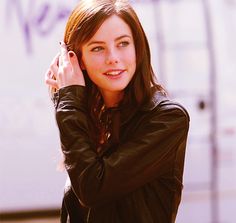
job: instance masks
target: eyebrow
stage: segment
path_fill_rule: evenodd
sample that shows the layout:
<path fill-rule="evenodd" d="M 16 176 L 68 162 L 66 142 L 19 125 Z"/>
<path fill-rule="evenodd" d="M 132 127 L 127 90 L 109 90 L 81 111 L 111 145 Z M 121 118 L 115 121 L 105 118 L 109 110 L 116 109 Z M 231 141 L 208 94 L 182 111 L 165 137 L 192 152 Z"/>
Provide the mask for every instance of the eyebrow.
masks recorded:
<path fill-rule="evenodd" d="M 95 44 L 103 44 L 106 42 L 102 41 L 98 41 L 94 40 L 96 41 L 92 41 L 88 43 L 88 46 Z M 115 41 L 118 41 L 119 40 L 127 37 L 131 39 L 131 36 L 129 35 L 122 35 L 120 36 L 116 38 L 115 37 Z"/>

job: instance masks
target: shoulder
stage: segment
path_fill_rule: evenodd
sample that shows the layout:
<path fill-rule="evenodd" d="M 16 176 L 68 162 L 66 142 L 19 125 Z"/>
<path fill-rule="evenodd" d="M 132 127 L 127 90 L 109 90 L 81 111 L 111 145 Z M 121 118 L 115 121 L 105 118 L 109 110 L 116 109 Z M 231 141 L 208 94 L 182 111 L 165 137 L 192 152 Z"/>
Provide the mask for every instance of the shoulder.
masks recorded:
<path fill-rule="evenodd" d="M 189 114 L 185 107 L 182 104 L 171 99 L 166 95 L 161 92 L 158 91 L 154 93 L 150 101 L 144 105 L 141 109 L 142 111 L 151 112 L 159 115 L 164 114 L 174 116 L 181 116 L 186 119 L 187 122 L 191 121 L 190 120 Z"/>

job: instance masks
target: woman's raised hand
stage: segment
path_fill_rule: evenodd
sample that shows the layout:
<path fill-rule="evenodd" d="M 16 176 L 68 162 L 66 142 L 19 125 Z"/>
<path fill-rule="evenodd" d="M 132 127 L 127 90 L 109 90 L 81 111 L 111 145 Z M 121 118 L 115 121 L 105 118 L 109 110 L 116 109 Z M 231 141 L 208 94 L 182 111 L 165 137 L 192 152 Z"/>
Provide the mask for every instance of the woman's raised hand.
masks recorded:
<path fill-rule="evenodd" d="M 74 85 L 80 85 L 85 86 L 85 82 L 84 77 L 77 58 L 76 54 L 72 51 L 68 51 L 66 46 L 64 42 L 61 42 L 61 44 L 60 53 L 53 59 L 49 69 L 48 70 L 45 75 L 45 81 L 49 86 L 58 90 L 59 89 L 67 86 Z"/>

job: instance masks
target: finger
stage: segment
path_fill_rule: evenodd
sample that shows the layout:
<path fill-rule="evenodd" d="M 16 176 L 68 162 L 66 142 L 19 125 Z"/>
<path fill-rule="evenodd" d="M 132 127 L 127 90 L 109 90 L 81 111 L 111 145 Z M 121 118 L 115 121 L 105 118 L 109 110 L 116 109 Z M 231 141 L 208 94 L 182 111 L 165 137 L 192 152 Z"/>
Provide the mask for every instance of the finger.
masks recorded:
<path fill-rule="evenodd" d="M 70 59 L 70 61 L 72 65 L 75 72 L 76 73 L 82 72 L 79 64 L 78 59 L 76 55 L 73 51 L 69 51 L 68 54 L 68 55 Z"/>
<path fill-rule="evenodd" d="M 46 73 L 45 74 L 45 79 L 54 79 L 55 80 L 56 79 L 54 73 L 50 70 L 52 69 L 48 69 Z"/>
<path fill-rule="evenodd" d="M 58 53 L 53 59 L 51 65 L 50 64 L 50 69 L 54 74 L 56 78 L 57 72 L 58 74 L 58 69 L 59 61 L 60 53 Z"/>
<path fill-rule="evenodd" d="M 68 63 L 69 61 L 68 52 L 67 47 L 65 43 L 61 41 L 60 44 L 60 54 L 59 61 L 59 65 L 63 65 L 64 63 Z"/>
<path fill-rule="evenodd" d="M 60 53 L 57 53 L 57 54 L 53 59 L 51 63 L 51 65 L 56 66 L 60 65 L 59 64 L 59 61 Z"/>
<path fill-rule="evenodd" d="M 51 71 L 49 68 L 45 74 L 45 79 L 51 79 L 53 75 L 52 71 Z"/>
<path fill-rule="evenodd" d="M 85 82 L 82 70 L 81 69 L 80 65 L 78 61 L 78 59 L 76 55 L 73 51 L 69 51 L 68 55 L 70 58 L 70 62 L 73 68 L 74 74 L 76 74 L 76 75 L 78 79 L 77 85 L 78 84 L 84 86 L 85 86 Z"/>
<path fill-rule="evenodd" d="M 56 80 L 47 78 L 45 78 L 45 83 L 50 86 L 56 89 L 58 89 L 58 85 Z"/>
<path fill-rule="evenodd" d="M 54 74 L 53 73 L 50 69 L 46 72 L 45 77 L 45 83 L 50 86 L 54 88 L 58 89 L 58 84 Z"/>

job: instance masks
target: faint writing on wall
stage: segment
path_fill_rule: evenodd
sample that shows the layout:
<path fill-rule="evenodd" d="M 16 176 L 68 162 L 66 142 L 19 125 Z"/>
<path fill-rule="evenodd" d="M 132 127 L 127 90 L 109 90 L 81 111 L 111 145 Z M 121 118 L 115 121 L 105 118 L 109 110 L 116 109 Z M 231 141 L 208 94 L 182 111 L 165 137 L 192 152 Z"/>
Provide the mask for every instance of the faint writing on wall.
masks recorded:
<path fill-rule="evenodd" d="M 41 0 L 6 0 L 5 19 L 7 27 L 11 25 L 11 20 L 16 18 L 22 35 L 23 35 L 24 43 L 26 51 L 29 54 L 33 53 L 34 50 L 32 40 L 33 35 L 37 35 L 41 37 L 44 37 L 48 35 L 53 32 L 59 23 L 67 19 L 73 7 L 69 7 L 78 3 L 78 0 L 65 1 L 63 0 L 62 1 L 56 0 L 56 3 L 49 0 L 45 0 L 43 3 Z M 133 0 L 132 3 L 145 3 L 150 2 L 150 0 Z M 152 2 L 158 2 L 161 0 L 152 0 Z M 171 0 L 175 2 L 177 0 Z"/>
<path fill-rule="evenodd" d="M 49 35 L 56 28 L 58 23 L 67 18 L 71 11 L 71 8 L 60 3 L 56 4 L 51 3 L 50 1 L 41 3 L 37 3 L 33 0 L 29 0 L 27 5 L 24 4 L 24 8 L 21 0 L 6 0 L 6 25 L 11 25 L 12 18 L 16 18 L 19 26 L 20 26 L 20 30 L 23 36 L 26 52 L 30 54 L 34 52 L 32 40 L 33 35 L 37 35 L 43 37 Z"/>

